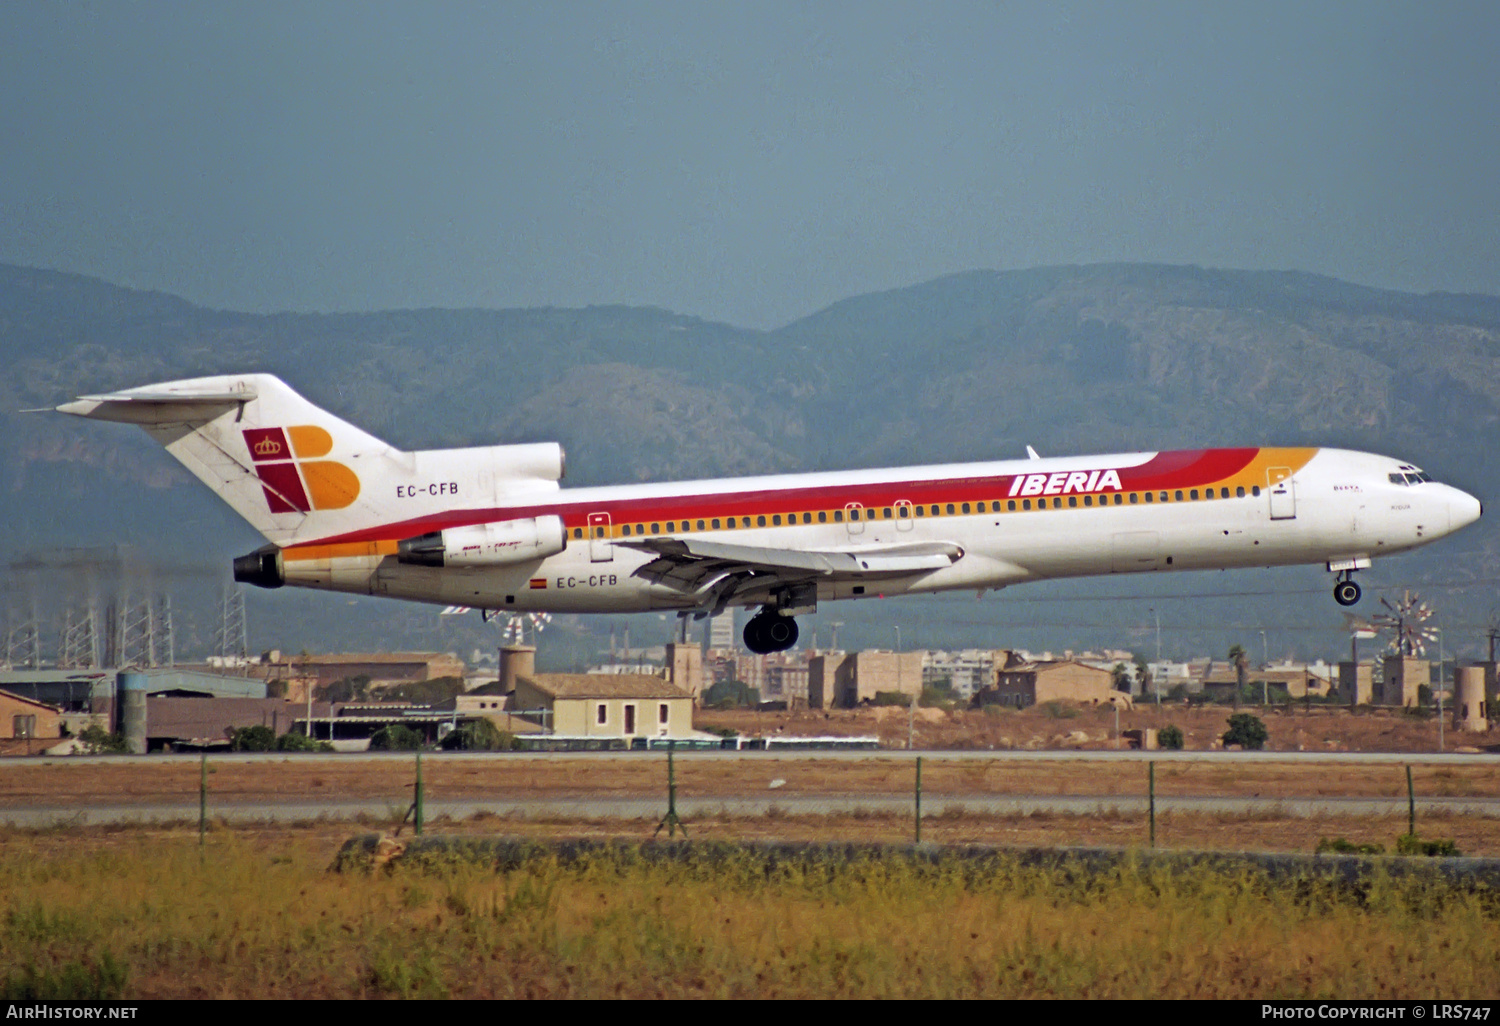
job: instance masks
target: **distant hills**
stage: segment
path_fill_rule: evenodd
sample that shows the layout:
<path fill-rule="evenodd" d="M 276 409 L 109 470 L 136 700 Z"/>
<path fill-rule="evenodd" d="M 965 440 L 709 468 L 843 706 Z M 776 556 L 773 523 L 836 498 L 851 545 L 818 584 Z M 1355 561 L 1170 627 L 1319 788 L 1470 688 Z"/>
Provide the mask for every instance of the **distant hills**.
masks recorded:
<path fill-rule="evenodd" d="M 1333 444 L 1397 454 L 1497 504 L 1500 494 L 1500 297 L 1382 291 L 1310 274 L 1122 264 L 964 273 L 846 300 L 776 330 L 754 331 L 649 308 L 394 311 L 333 315 L 256 315 L 204 309 L 166 294 L 131 290 L 72 274 L 0 264 L 0 345 L 9 371 L 0 378 L 0 503 L 8 526 L 2 548 L 9 559 L 68 546 L 125 544 L 218 568 L 258 540 L 139 433 L 18 410 L 52 406 L 78 393 L 208 373 L 266 369 L 310 398 L 400 447 L 415 448 L 557 439 L 569 452 L 569 484 L 585 484 L 1020 456 L 1028 442 L 1047 454 L 1241 444 Z M 1444 578 L 1500 578 L 1500 517 L 1493 517 L 1428 554 L 1410 557 L 1414 577 L 1441 563 Z"/>

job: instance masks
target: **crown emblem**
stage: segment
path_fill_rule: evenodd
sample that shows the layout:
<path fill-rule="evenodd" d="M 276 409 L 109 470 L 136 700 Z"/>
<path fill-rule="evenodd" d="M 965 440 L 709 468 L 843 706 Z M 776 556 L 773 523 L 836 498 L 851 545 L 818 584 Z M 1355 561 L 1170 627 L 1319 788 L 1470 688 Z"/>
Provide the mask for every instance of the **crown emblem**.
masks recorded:
<path fill-rule="evenodd" d="M 280 452 L 282 447 L 280 443 L 273 439 L 269 438 L 264 438 L 254 445 L 254 449 L 255 455 L 264 456 L 274 455 Z"/>

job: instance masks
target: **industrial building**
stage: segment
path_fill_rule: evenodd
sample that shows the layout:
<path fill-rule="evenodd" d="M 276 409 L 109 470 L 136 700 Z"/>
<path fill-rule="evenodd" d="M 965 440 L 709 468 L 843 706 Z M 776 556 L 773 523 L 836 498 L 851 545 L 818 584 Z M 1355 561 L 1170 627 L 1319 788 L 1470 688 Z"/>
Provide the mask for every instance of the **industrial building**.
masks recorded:
<path fill-rule="evenodd" d="M 868 650 L 856 653 L 815 655 L 808 662 L 808 708 L 852 708 L 874 701 L 878 693 L 897 693 L 911 697 L 920 697 L 924 652 L 918 651 L 896 653 L 888 650 Z"/>
<path fill-rule="evenodd" d="M 1071 659 L 1032 661 L 1015 652 L 1005 652 L 1003 660 L 997 661 L 993 683 L 976 694 L 974 700 L 977 705 L 1000 705 L 1019 709 L 1050 701 L 1062 701 L 1095 704 L 1110 704 L 1125 708 L 1132 706 L 1129 694 L 1115 689 L 1112 671 Z"/>

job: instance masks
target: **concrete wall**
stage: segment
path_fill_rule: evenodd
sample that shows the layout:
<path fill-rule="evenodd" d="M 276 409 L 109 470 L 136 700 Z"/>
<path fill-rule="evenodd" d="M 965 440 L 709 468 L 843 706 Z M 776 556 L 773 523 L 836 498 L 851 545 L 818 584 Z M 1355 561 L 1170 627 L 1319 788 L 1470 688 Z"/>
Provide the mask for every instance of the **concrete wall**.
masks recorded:
<path fill-rule="evenodd" d="M 1351 705 L 1368 705 L 1372 703 L 1374 694 L 1373 677 L 1373 664 L 1361 662 L 1357 665 L 1349 661 L 1341 661 L 1338 665 L 1339 674 L 1338 683 L 1340 699 Z"/>
<path fill-rule="evenodd" d="M 1387 656 L 1384 661 L 1384 678 L 1380 704 L 1391 706 L 1414 707 L 1419 704 L 1418 687 L 1431 685 L 1431 665 L 1425 660 L 1407 656 Z"/>
<path fill-rule="evenodd" d="M 702 650 L 698 644 L 670 643 L 666 647 L 665 659 L 668 681 L 694 698 L 698 698 L 703 690 L 704 678 Z"/>

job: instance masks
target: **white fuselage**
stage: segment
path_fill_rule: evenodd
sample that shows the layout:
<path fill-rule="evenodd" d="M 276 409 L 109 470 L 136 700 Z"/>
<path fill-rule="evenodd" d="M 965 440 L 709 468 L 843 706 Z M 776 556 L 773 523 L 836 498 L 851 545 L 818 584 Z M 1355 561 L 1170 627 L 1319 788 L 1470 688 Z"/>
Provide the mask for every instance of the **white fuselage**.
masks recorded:
<path fill-rule="evenodd" d="M 947 466 L 560 490 L 505 508 L 446 513 L 393 524 L 386 531 L 286 549 L 286 583 L 429 602 L 521 611 L 614 612 L 695 608 L 700 600 L 635 574 L 655 556 L 630 545 L 644 538 L 704 538 L 773 550 L 860 552 L 920 542 L 954 543 L 963 551 L 951 565 L 869 582 L 847 579 L 817 582 L 818 601 L 998 587 L 1027 581 L 1120 573 L 1326 563 L 1332 571 L 1367 566 L 1370 559 L 1429 543 L 1479 518 L 1479 500 L 1453 487 L 1416 478 L 1416 469 L 1389 457 L 1335 449 L 1251 449 L 1091 456 Z M 557 514 L 567 526 L 567 549 L 544 559 L 503 567 L 426 567 L 405 565 L 374 549 L 374 534 L 389 540 L 430 526 Z M 752 590 L 739 593 L 734 604 L 754 605 L 769 598 Z"/>

